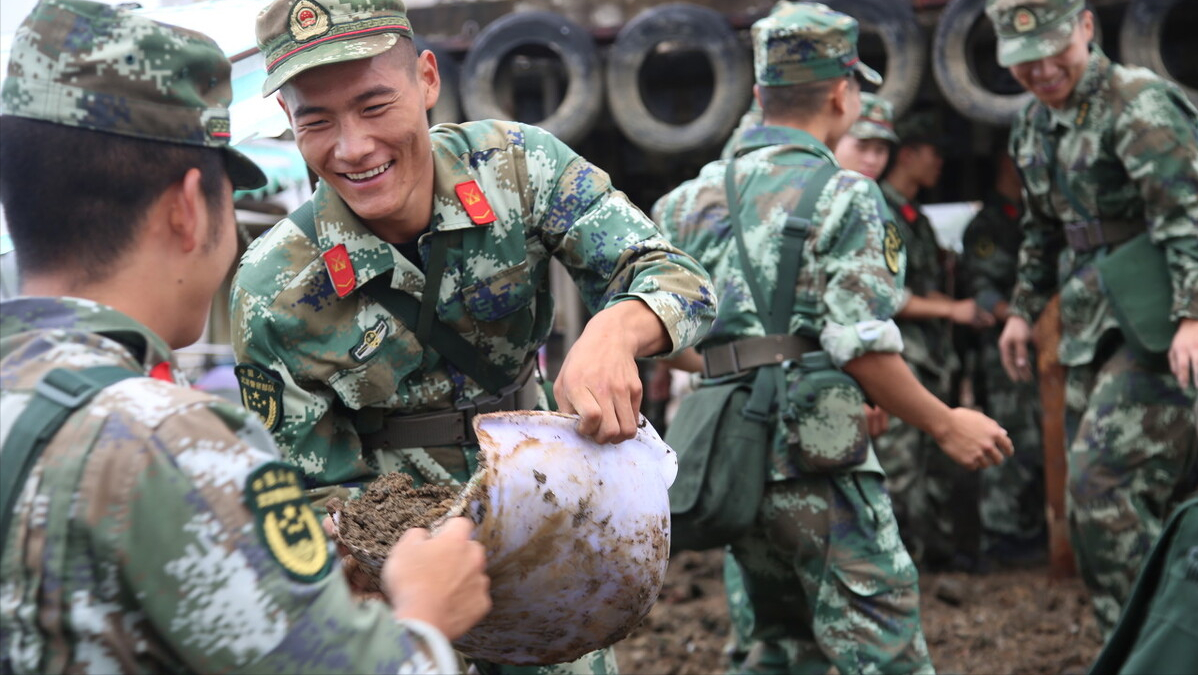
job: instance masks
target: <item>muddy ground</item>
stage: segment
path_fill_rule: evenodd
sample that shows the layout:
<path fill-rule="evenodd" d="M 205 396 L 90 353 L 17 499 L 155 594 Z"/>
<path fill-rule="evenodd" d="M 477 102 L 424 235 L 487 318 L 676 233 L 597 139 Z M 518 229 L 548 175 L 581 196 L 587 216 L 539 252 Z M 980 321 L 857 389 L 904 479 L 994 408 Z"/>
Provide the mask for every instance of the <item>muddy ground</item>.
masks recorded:
<path fill-rule="evenodd" d="M 980 575 L 953 573 L 921 575 L 923 625 L 937 672 L 988 675 L 1052 675 L 1084 673 L 1100 648 L 1099 636 L 1081 580 L 1050 581 L 1045 567 Z M 675 555 L 659 600 L 641 626 L 617 647 L 620 670 L 627 674 L 693 675 L 726 672 L 727 664 L 722 652 L 729 632 L 728 614 L 722 590 L 721 555 L 719 551 Z"/>

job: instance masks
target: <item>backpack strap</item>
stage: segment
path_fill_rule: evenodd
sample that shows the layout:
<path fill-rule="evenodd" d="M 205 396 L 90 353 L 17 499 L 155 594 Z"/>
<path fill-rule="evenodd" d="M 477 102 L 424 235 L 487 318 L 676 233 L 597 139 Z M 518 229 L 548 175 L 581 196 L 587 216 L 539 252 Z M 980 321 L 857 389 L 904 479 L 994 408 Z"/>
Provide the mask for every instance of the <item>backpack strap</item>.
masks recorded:
<path fill-rule="evenodd" d="M 733 160 L 728 163 L 725 173 L 725 186 L 728 205 L 742 268 L 767 334 L 785 335 L 790 333 L 789 324 L 794 305 L 795 285 L 802 266 L 802 255 L 806 240 L 812 229 L 816 203 L 825 186 L 840 169 L 835 164 L 828 162 L 819 167 L 808 182 L 798 203 L 787 219 L 783 232 L 782 250 L 772 304 L 767 304 L 764 289 L 754 270 L 744 237 L 744 228 L 739 215 L 739 201 L 735 181 Z M 743 411 L 746 417 L 763 420 L 769 417 L 771 407 L 783 385 L 781 371 L 776 368 L 757 368 L 752 394 Z"/>
<path fill-rule="evenodd" d="M 403 323 L 416 337 L 420 344 L 433 349 L 461 372 L 472 379 L 492 395 L 500 395 L 503 390 L 513 384 L 513 379 L 500 368 L 485 358 L 484 354 L 457 331 L 436 317 L 435 305 L 444 271 L 450 233 L 434 233 L 423 292 L 423 302 L 408 294 L 391 287 L 387 276 L 376 277 L 362 286 L 363 290 Z M 317 242 L 314 207 L 309 199 L 288 216 L 311 241 Z"/>
<path fill-rule="evenodd" d="M 144 377 L 143 373 L 117 366 L 99 366 L 77 371 L 59 368 L 49 371 L 36 384 L 32 398 L 11 429 L 0 454 L 0 531 L 0 558 L 8 538 L 9 528 L 18 497 L 32 469 L 46 446 L 73 412 L 81 408 L 99 392 L 110 385 L 128 378 Z"/>

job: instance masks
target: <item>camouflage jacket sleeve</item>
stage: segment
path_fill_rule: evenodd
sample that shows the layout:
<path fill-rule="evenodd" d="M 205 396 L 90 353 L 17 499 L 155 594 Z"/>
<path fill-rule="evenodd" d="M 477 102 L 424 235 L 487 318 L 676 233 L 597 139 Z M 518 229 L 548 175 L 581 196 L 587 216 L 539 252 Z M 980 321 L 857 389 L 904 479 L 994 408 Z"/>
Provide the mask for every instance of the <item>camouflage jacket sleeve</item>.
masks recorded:
<path fill-rule="evenodd" d="M 1198 112 L 1174 86 L 1155 78 L 1131 99 L 1115 121 L 1115 151 L 1130 180 L 1134 182 L 1145 205 L 1144 215 L 1152 240 L 1165 248 L 1174 293 L 1170 319 L 1189 318 L 1198 319 Z"/>
<path fill-rule="evenodd" d="M 290 361 L 285 356 L 288 349 L 288 339 L 304 339 L 307 333 L 300 319 L 289 314 L 274 312 L 259 298 L 235 284 L 231 296 L 231 325 L 241 327 L 232 334 L 234 353 L 241 367 L 251 367 L 267 372 L 266 386 L 278 386 L 269 382 L 270 378 L 282 383 L 282 392 L 260 392 L 264 396 L 277 396 L 275 413 L 270 416 L 268 406 L 250 405 L 253 410 L 268 411 L 264 422 L 285 456 L 308 475 L 316 478 L 320 484 L 335 483 L 374 473 L 363 459 L 359 437 L 351 419 L 341 412 L 335 388 L 317 385 L 305 386 L 298 383 Z"/>
<path fill-rule="evenodd" d="M 1018 316 L 1031 323 L 1035 321 L 1058 286 L 1057 271 L 1057 255 L 1062 244 L 1062 225 L 1056 217 L 1045 212 L 1042 204 L 1028 198 L 1024 189 L 1024 200 L 1025 208 L 1021 223 L 1023 238 L 1019 251 L 1016 283 L 1011 296 L 1009 311 L 1011 315 Z M 1012 129 L 1009 151 L 1016 158 L 1017 138 L 1029 137 L 1037 132 L 1030 118 L 1034 106 L 1025 109 L 1017 119 Z"/>
<path fill-rule="evenodd" d="M 173 408 L 151 427 L 147 452 L 138 453 L 132 466 L 127 452 L 117 456 L 97 447 L 98 456 L 108 460 L 95 467 L 96 475 L 110 479 L 124 497 L 94 515 L 104 527 L 100 545 L 123 563 L 122 576 L 155 631 L 193 672 L 444 672 L 455 667 L 447 641 L 428 625 L 397 623 L 386 603 L 354 601 L 318 521 L 302 493 L 298 471 L 279 461 L 269 436 L 252 415 L 198 394 L 190 404 Z"/>
<path fill-rule="evenodd" d="M 541 242 L 569 270 L 590 310 L 595 313 L 615 303 L 634 298 L 644 301 L 662 321 L 672 341 L 671 354 L 696 343 L 708 330 L 715 313 L 715 298 L 709 276 L 698 262 L 669 243 L 652 221 L 621 192 L 613 188 L 607 174 L 576 154 L 561 142 L 537 127 L 523 127 L 531 180 L 545 182 L 534 203 L 534 221 L 540 223 Z"/>
<path fill-rule="evenodd" d="M 902 353 L 903 343 L 899 331 L 892 318 L 902 305 L 906 258 L 900 235 L 877 184 L 852 172 L 842 172 L 826 187 L 817 207 L 816 219 L 824 224 L 811 244 L 812 259 L 803 267 L 824 277 L 823 305 L 826 309 L 826 320 L 820 335 L 821 345 L 839 367 L 868 352 Z M 800 287 L 812 283 L 806 280 L 809 273 L 806 269 L 800 276 Z"/>

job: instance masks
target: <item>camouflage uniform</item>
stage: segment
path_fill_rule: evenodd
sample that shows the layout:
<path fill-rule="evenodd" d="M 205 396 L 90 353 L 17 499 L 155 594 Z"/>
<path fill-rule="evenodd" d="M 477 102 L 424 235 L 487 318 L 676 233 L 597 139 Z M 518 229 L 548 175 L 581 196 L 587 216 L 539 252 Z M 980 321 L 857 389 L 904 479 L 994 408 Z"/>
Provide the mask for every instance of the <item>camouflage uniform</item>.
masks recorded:
<path fill-rule="evenodd" d="M 980 514 L 987 552 L 999 557 L 1029 552 L 1028 546 L 1042 546 L 1046 534 L 1043 453 L 1040 429 L 1041 408 L 1038 388 L 1034 382 L 1013 382 L 1003 370 L 997 343 L 1002 329 L 1001 325 L 978 330 L 976 361 L 971 374 L 975 393 L 985 412 L 1007 430 L 1014 444 L 1015 454 L 1007 461 L 981 472 Z M 992 312 L 998 303 L 1009 299 L 1010 290 L 1014 287 L 1017 258 L 1021 237 L 1019 226 L 1022 206 L 995 193 L 965 230 L 958 277 L 964 297 L 972 297 L 983 310 Z"/>
<path fill-rule="evenodd" d="M 450 484 L 466 480 L 475 468 L 476 443 L 438 447 L 364 447 L 361 436 L 379 428 L 385 415 L 440 411 L 485 395 L 485 389 L 417 340 L 413 331 L 361 288 L 374 278 L 388 279 L 392 288 L 422 300 L 431 239 L 451 236 L 435 314 L 513 380 L 551 334 L 553 310 L 547 274 L 551 257 L 567 267 L 592 313 L 626 300 L 642 300 L 656 313 L 669 333 L 672 353 L 693 344 L 706 329 L 716 302 L 702 267 L 666 242 L 652 222 L 601 171 L 542 129 L 512 122 L 485 121 L 436 127 L 430 132 L 435 172 L 429 231 L 419 238 L 419 266 L 365 226 L 333 189 L 321 183 L 310 201 L 315 213 L 315 242 L 287 218 L 252 244 L 242 261 L 233 288 L 234 349 L 243 372 L 250 372 L 265 389 L 242 388 L 246 396 L 265 394 L 250 406 L 266 413 L 277 442 L 314 487 L 354 485 L 390 471 L 404 471 L 423 481 Z M 388 21 L 407 28 L 402 4 L 383 0 L 359 0 L 329 9 L 333 34 L 356 31 L 355 22 Z M 259 40 L 269 64 L 299 48 L 288 39 L 287 18 L 306 5 L 280 0 L 259 18 Z M 542 672 L 615 672 L 615 659 L 607 649 L 569 666 L 542 668 Z M 335 289 L 323 255 L 343 245 L 348 255 L 348 289 Z M 476 223 L 474 205 L 461 195 L 468 184 L 495 216 L 491 222 Z M 268 90 L 295 74 L 294 57 L 268 74 Z M 333 56 L 314 65 L 370 56 L 384 51 L 363 40 L 363 50 Z M 355 48 L 356 40 L 340 40 L 312 47 L 315 59 L 326 46 Z M 276 14 L 277 27 L 262 22 Z"/>
<path fill-rule="evenodd" d="M 729 551 L 724 560 L 724 578 L 732 629 L 728 646 L 725 650 L 735 662 L 748 651 L 753 625 L 753 617 L 739 566 Z M 861 113 L 858 120 L 849 129 L 848 134 L 859 139 L 881 139 L 894 143 L 899 140 L 893 129 L 893 107 L 889 102 L 875 94 L 861 92 Z M 762 124 L 762 110 L 755 100 L 752 106 L 742 119 L 740 125 L 725 147 L 722 159 L 731 159 L 745 142 L 745 136 L 753 128 Z M 785 0 L 775 6 L 775 15 L 780 7 L 795 4 Z"/>
<path fill-rule="evenodd" d="M 1095 264 L 1112 246 L 1083 251 L 1061 246 L 1064 225 L 1095 219 L 1143 223 L 1154 243 L 1164 249 L 1173 289 L 1171 319 L 1198 318 L 1198 113 L 1177 88 L 1147 70 L 1114 65 L 1097 45 L 1091 45 L 1087 67 L 1063 108 L 1054 110 L 1035 100 L 1016 118 L 1009 149 L 1022 175 L 1027 207 L 1012 313 L 1032 322 L 1058 288 L 1061 296 L 1060 362 L 1067 367 L 1067 432 L 1070 438 L 1068 511 L 1072 540 L 1081 573 L 1091 592 L 1099 622 L 1108 631 L 1113 628 L 1139 568 L 1171 509 L 1198 486 L 1198 441 L 1195 436 L 1194 393 L 1181 390 L 1164 362 L 1137 355 L 1126 345 L 1099 282 Z M 1037 59 L 1043 49 L 1062 50 L 1054 27 L 1038 33 L 1034 26 L 1069 25 L 1069 35 L 1082 3 L 1048 0 L 1017 2 L 990 0 L 986 9 L 1000 35 L 999 57 L 1004 66 Z"/>
<path fill-rule="evenodd" d="M 396 622 L 386 603 L 354 601 L 317 520 L 296 486 L 292 502 L 305 525 L 302 536 L 320 562 L 317 574 L 297 577 L 286 553 L 274 550 L 259 532 L 260 519 L 245 501 L 249 478 L 270 470 L 283 479 L 299 480 L 298 472 L 284 463 L 258 419 L 212 395 L 144 376 L 110 386 L 71 418 L 47 446 L 22 490 L 2 561 L 3 582 L 0 586 L 0 656 L 5 672 L 276 672 L 281 673 L 443 671 L 456 667 L 450 647 L 438 631 L 418 622 Z M 6 428 L 22 414 L 39 379 L 51 369 L 115 365 L 146 373 L 174 366 L 169 348 L 146 328 L 113 309 L 81 299 L 21 298 L 0 303 L 0 407 Z M 129 342 L 144 342 L 144 354 L 130 348 Z"/>
<path fill-rule="evenodd" d="M 415 621 L 397 622 L 387 604 L 355 601 L 316 517 L 303 499 L 298 471 L 286 464 L 257 419 L 213 396 L 175 384 L 182 379 L 163 340 L 125 314 L 90 300 L 64 298 L 17 298 L 0 303 L 0 444 L 7 466 L 23 435 L 42 426 L 25 414 L 41 401 L 44 375 L 111 365 L 131 371 L 131 377 L 105 388 L 66 419 L 41 450 L 23 484 L 18 485 L 0 564 L 0 672 L 53 672 L 443 672 L 457 668 L 449 643 L 435 628 Z M 3 91 L 5 115 L 168 143 L 223 149 L 234 188 L 256 188 L 266 181 L 259 168 L 228 147 L 229 63 L 211 39 L 97 3 L 74 0 L 46 0 L 36 7 L 17 33 Z"/>
<path fill-rule="evenodd" d="M 930 436 L 892 416 L 887 431 L 874 440 L 887 477 L 887 484 L 904 537 L 918 561 L 929 558 L 945 561 L 954 555 L 952 511 L 948 506 L 956 479 L 968 471 L 955 469 L 952 460 L 945 456 Z M 880 185 L 894 219 L 899 224 L 907 254 L 905 295 L 926 296 L 946 291 L 946 279 L 935 234 L 927 217 L 916 202 L 909 200 L 885 180 Z M 897 320 L 903 339 L 905 361 L 925 388 L 943 401 L 948 401 L 950 373 L 956 362 L 951 350 L 949 323 L 944 320 Z"/>
<path fill-rule="evenodd" d="M 776 415 L 765 496 L 754 525 L 731 549 L 743 571 L 754 618 L 751 638 L 757 642 L 745 668 L 754 672 L 824 672 L 833 664 L 843 673 L 932 671 L 919 622 L 917 572 L 899 537 L 876 457 L 870 449 L 862 465 L 822 474 L 800 471 L 788 446 L 788 423 Z M 838 172 L 821 192 L 812 221 L 817 225 L 806 241 L 797 289 L 796 307 L 804 297 L 819 304 L 817 316 L 791 313 L 791 332 L 814 333 L 838 366 L 871 351 L 900 352 L 902 339 L 891 319 L 901 297 L 903 253 L 876 184 L 853 172 Z M 718 160 L 658 201 L 653 216 L 683 249 L 693 254 L 712 272 L 721 300 L 711 334 L 700 345 L 700 350 L 734 340 L 766 334 L 738 256 L 724 188 L 728 160 Z M 836 162 L 830 150 L 807 132 L 789 127 L 759 126 L 744 134 L 741 154 L 734 162 L 746 243 L 768 288 L 780 254 L 782 227 L 818 166 Z M 849 50 L 855 55 L 856 21 L 813 2 L 786 19 L 766 18 L 753 25 L 757 82 L 766 86 L 817 80 L 849 72 Z M 846 56 L 836 69 L 804 71 L 804 64 L 787 45 L 799 38 L 815 46 L 807 60 L 837 53 Z M 838 420 L 829 423 L 827 437 L 857 432 L 859 442 L 868 444 L 868 437 Z"/>

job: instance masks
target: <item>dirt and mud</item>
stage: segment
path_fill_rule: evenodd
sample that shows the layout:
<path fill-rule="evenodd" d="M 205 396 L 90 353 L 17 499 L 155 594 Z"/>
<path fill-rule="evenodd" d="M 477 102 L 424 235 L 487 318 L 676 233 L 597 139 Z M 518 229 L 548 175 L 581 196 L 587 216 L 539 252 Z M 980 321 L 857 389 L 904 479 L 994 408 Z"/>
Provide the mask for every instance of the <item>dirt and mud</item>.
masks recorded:
<path fill-rule="evenodd" d="M 1050 580 L 1046 567 L 979 574 L 950 573 L 921 575 L 922 620 L 936 672 L 975 675 L 1056 675 L 1085 673 L 1101 647 L 1099 633 L 1080 579 Z M 673 557 L 660 598 L 641 626 L 616 647 L 622 673 L 673 675 L 703 675 L 727 672 L 727 661 L 723 653 L 729 634 L 729 619 L 722 588 L 722 555 L 718 550 L 699 553 L 688 552 Z"/>
<path fill-rule="evenodd" d="M 326 509 L 336 524 L 335 534 L 340 543 L 346 546 L 355 557 L 362 562 L 361 569 L 373 584 L 373 589 L 378 589 L 378 567 L 404 532 L 412 528 L 427 527 L 450 510 L 458 497 L 458 488 L 433 485 L 414 487 L 411 475 L 396 472 L 388 474 L 373 482 L 359 498 L 346 502 L 336 498 L 329 500 Z"/>

